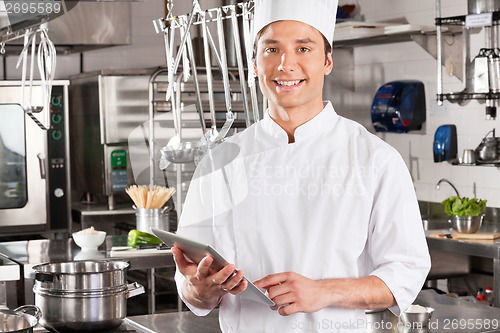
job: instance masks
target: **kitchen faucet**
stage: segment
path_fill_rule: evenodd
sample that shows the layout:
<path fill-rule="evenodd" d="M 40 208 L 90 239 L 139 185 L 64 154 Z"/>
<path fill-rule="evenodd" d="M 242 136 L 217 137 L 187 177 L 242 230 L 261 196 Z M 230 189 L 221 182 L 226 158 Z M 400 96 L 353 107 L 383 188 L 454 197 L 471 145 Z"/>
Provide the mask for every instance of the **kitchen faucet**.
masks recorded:
<path fill-rule="evenodd" d="M 448 180 L 444 178 L 440 179 L 436 185 L 436 189 L 439 190 L 440 186 L 441 183 L 444 182 L 448 183 L 454 190 L 455 191 L 457 196 L 460 197 L 461 197 L 458 191 L 454 185 Z"/>

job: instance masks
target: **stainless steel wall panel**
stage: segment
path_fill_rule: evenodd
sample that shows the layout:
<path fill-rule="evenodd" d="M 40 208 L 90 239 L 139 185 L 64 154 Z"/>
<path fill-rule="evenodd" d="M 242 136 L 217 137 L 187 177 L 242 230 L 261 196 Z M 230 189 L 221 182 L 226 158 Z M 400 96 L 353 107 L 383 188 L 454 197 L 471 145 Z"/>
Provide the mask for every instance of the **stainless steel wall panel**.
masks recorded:
<path fill-rule="evenodd" d="M 112 179 L 116 174 L 111 167 L 110 153 L 117 149 L 124 149 L 127 153 L 127 161 L 129 183 L 135 183 L 130 162 L 128 147 L 129 137 L 133 131 L 145 124 L 146 130 L 149 115 L 148 102 L 149 78 L 153 70 L 137 70 L 115 71 L 111 70 L 80 74 L 71 78 L 71 127 L 73 170 L 73 187 L 76 196 L 81 196 L 86 193 L 111 196 L 115 193 L 124 191 L 114 187 Z"/>
<path fill-rule="evenodd" d="M 99 94 L 101 101 L 101 116 L 104 120 L 104 126 L 102 129 L 104 133 L 104 140 L 103 144 L 110 144 L 126 142 L 132 130 L 148 121 L 148 88 L 149 76 L 101 76 L 101 82 Z"/>

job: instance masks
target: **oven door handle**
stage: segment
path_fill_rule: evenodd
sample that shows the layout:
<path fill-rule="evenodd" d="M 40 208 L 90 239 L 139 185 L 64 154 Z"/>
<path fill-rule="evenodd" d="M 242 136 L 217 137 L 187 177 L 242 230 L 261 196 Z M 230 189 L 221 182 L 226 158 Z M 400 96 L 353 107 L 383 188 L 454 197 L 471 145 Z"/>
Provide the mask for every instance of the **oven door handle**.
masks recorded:
<path fill-rule="evenodd" d="M 46 175 L 45 158 L 45 154 L 43 153 L 39 153 L 37 156 L 39 160 L 40 173 L 41 179 L 46 179 Z"/>

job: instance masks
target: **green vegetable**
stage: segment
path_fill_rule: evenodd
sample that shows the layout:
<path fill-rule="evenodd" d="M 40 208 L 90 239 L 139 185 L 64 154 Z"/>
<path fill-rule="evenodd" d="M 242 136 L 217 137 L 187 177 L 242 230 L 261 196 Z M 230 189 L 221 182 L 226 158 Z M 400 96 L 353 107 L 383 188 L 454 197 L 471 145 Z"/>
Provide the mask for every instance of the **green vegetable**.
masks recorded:
<path fill-rule="evenodd" d="M 130 230 L 128 234 L 127 245 L 133 247 L 141 246 L 146 245 L 156 245 L 164 243 L 154 235 L 134 229 Z"/>
<path fill-rule="evenodd" d="M 478 216 L 482 215 L 483 211 L 486 206 L 487 201 L 475 198 L 470 199 L 465 197 L 452 196 L 443 201 L 442 203 L 444 206 L 445 213 L 452 216 Z"/>

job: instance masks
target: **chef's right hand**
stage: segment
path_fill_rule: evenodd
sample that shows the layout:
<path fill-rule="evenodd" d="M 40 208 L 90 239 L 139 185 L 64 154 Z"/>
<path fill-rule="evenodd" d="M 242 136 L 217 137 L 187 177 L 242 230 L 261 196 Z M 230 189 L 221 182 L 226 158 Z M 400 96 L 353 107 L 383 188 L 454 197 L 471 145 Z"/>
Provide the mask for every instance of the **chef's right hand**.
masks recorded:
<path fill-rule="evenodd" d="M 198 265 L 194 263 L 187 261 L 182 251 L 176 247 L 172 247 L 172 251 L 175 262 L 180 273 L 186 277 L 186 281 L 183 289 L 183 295 L 188 302 L 195 306 L 200 308 L 213 309 L 221 300 L 224 295 L 228 293 L 235 295 L 239 294 L 247 288 L 247 281 L 243 279 L 245 273 L 239 269 L 238 272 L 233 264 L 229 264 L 217 272 L 210 267 L 214 260 L 211 256 L 207 256 L 202 259 Z"/>

